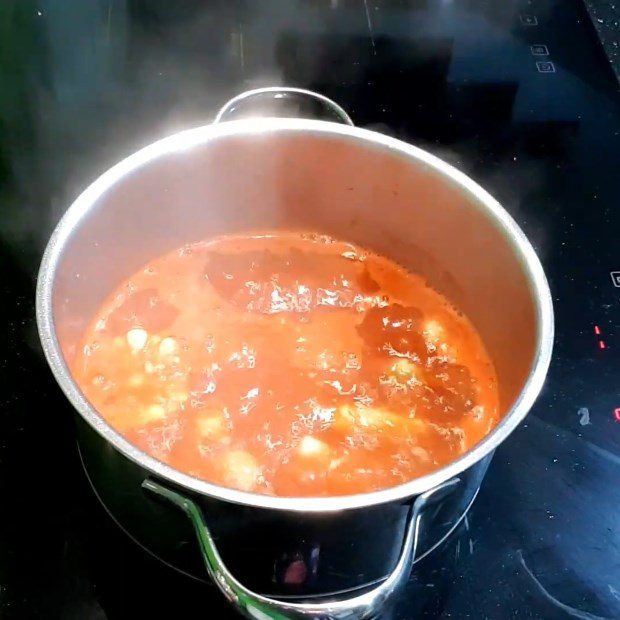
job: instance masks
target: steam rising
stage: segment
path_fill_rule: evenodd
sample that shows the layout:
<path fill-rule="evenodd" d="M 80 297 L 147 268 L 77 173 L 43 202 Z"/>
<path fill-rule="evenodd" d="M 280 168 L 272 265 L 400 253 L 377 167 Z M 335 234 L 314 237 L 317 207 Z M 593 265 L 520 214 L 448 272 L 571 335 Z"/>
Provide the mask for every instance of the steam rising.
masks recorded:
<path fill-rule="evenodd" d="M 473 116 L 472 128 L 467 127 L 468 118 L 480 107 L 482 98 L 463 103 L 459 84 L 473 70 L 489 86 L 479 97 L 487 98 L 501 91 L 482 67 L 455 62 L 456 52 L 471 44 L 466 33 L 485 24 L 491 37 L 505 31 L 513 13 L 496 6 L 476 15 L 477 9 L 443 4 L 435 8 L 416 1 L 362 5 L 344 0 L 311 2 L 304 0 L 232 1 L 96 0 L 25 0 L 2 5 L 0 16 L 7 25 L 0 40 L 0 72 L 4 78 L 0 101 L 2 144 L 0 153 L 2 226 L 0 232 L 3 245 L 34 275 L 39 257 L 54 225 L 75 197 L 104 170 L 142 146 L 178 130 L 210 122 L 224 101 L 246 89 L 283 83 L 316 89 L 341 103 L 358 123 L 427 148 L 487 185 L 514 213 L 525 184 L 535 189 L 541 176 L 537 163 L 524 165 L 508 150 L 501 152 L 497 176 L 479 170 L 481 144 L 516 115 L 514 95 L 503 95 L 493 104 L 500 116 L 485 134 L 485 116 Z M 482 124 L 481 140 L 476 134 Z"/>

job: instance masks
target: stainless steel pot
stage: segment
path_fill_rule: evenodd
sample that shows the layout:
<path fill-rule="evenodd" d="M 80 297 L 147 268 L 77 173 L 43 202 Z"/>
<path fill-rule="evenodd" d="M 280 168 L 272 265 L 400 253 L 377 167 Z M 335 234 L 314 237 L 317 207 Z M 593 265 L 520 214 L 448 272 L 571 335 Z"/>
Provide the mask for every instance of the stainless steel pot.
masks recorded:
<path fill-rule="evenodd" d="M 196 574 L 195 557 L 186 550 L 197 547 L 216 586 L 250 618 L 374 618 L 391 595 L 406 581 L 413 563 L 439 543 L 458 523 L 474 499 L 493 452 L 526 415 L 543 384 L 552 353 L 553 313 L 549 289 L 540 263 L 531 245 L 505 210 L 474 181 L 431 154 L 396 139 L 355 127 L 343 109 L 321 95 L 297 89 L 273 88 L 244 93 L 227 104 L 212 125 L 186 130 L 148 146 L 108 170 L 78 197 L 56 228 L 44 255 L 37 289 L 37 316 L 42 344 L 53 373 L 77 412 L 80 450 L 91 482 L 112 515 L 139 543 L 180 569 Z M 150 259 L 183 244 L 212 236 L 266 228 L 311 229 L 346 239 L 379 252 L 426 276 L 430 284 L 449 298 L 473 321 L 483 338 L 498 372 L 503 420 L 485 439 L 456 461 L 435 472 L 402 485 L 368 494 L 327 498 L 287 498 L 258 495 L 220 487 L 179 472 L 139 450 L 110 427 L 91 406 L 72 379 L 67 365 L 87 324 L 102 301 L 116 285 Z M 249 101 L 262 97 L 312 97 L 345 124 L 295 118 L 255 118 L 219 123 Z"/>

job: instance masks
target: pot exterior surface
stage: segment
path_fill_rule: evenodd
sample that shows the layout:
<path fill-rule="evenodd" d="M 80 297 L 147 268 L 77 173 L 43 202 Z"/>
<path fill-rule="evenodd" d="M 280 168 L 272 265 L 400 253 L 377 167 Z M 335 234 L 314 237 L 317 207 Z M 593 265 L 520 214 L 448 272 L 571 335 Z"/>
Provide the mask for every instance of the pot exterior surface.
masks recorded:
<path fill-rule="evenodd" d="M 402 545 L 410 507 L 414 498 L 366 508 L 322 514 L 282 511 L 250 507 L 198 495 L 192 498 L 199 503 L 223 559 L 232 574 L 246 586 L 263 595 L 303 598 L 354 591 L 367 587 L 387 577 L 396 565 Z M 140 487 L 144 479 L 150 477 L 149 472 L 121 454 L 80 418 L 76 416 L 81 457 L 89 479 L 97 495 L 114 520 L 140 545 L 168 564 L 199 579 L 209 581 L 192 527 L 186 516 L 169 504 L 157 501 Z M 448 495 L 426 507 L 422 513 L 416 558 L 426 554 L 456 526 L 475 497 L 489 462 L 490 455 L 460 475 L 460 481 Z"/>
<path fill-rule="evenodd" d="M 539 262 L 528 242 L 505 211 L 473 181 L 431 155 L 396 140 L 369 131 L 325 122 L 296 119 L 264 119 L 224 123 L 182 132 L 143 149 L 105 173 L 76 200 L 55 231 L 43 260 L 37 295 L 37 313 L 43 347 L 60 385 L 86 421 L 119 451 L 151 473 L 190 491 L 256 507 L 319 512 L 386 504 L 408 499 L 466 471 L 493 451 L 526 414 L 543 383 L 551 352 L 553 317 L 549 291 Z M 116 285 L 152 258 L 189 242 L 231 233 L 256 232 L 274 229 L 302 229 L 345 239 L 387 256 L 423 276 L 472 320 L 484 341 L 498 373 L 503 421 L 478 446 L 443 469 L 399 487 L 359 496 L 299 500 L 255 495 L 218 487 L 185 475 L 141 452 L 107 425 L 85 399 L 67 369 L 82 334 L 95 311 Z"/>

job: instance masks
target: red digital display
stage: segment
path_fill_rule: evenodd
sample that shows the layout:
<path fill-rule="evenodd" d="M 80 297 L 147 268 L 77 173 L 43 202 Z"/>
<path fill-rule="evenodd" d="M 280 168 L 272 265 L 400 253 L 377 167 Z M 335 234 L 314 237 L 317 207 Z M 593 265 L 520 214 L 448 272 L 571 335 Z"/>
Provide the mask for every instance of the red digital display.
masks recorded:
<path fill-rule="evenodd" d="M 614 416 L 616 420 L 616 421 L 620 422 L 620 407 L 618 407 L 614 409 Z"/>
<path fill-rule="evenodd" d="M 607 348 L 606 344 L 602 338 L 601 339 L 602 332 L 599 326 L 595 324 L 594 329 L 594 333 L 598 338 L 598 345 L 599 349 L 603 350 Z"/>

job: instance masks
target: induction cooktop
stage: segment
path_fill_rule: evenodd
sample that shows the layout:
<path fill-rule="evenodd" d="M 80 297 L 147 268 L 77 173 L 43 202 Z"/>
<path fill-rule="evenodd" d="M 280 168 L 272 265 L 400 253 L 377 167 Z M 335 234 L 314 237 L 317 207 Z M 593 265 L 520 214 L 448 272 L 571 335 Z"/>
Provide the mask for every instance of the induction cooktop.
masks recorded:
<path fill-rule="evenodd" d="M 529 236 L 542 260 L 551 285 L 557 322 L 554 357 L 544 390 L 528 418 L 497 451 L 477 501 L 453 536 L 417 566 L 406 591 L 384 615 L 386 619 L 611 619 L 620 617 L 620 225 L 618 181 L 620 166 L 620 101 L 616 77 L 605 51 L 614 48 L 613 28 L 601 46 L 593 18 L 579 0 L 290 0 L 241 1 L 87 0 L 63 2 L 25 0 L 3 3 L 0 45 L 0 227 L 4 329 L 0 333 L 0 615 L 3 619 L 60 618 L 64 620 L 186 617 L 192 610 L 205 618 L 235 618 L 213 586 L 179 575 L 128 540 L 97 503 L 80 468 L 70 410 L 42 359 L 34 319 L 34 287 L 40 254 L 53 227 L 72 199 L 100 172 L 139 147 L 182 128 L 207 123 L 226 99 L 248 88 L 276 83 L 314 89 L 338 101 L 359 125 L 389 134 L 432 151 L 469 174 L 498 198 Z"/>

